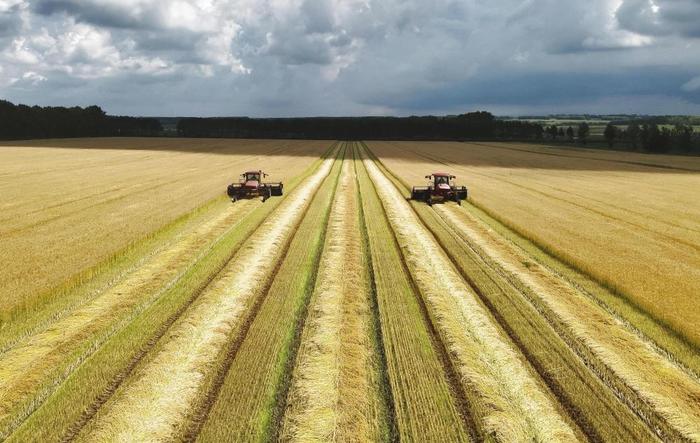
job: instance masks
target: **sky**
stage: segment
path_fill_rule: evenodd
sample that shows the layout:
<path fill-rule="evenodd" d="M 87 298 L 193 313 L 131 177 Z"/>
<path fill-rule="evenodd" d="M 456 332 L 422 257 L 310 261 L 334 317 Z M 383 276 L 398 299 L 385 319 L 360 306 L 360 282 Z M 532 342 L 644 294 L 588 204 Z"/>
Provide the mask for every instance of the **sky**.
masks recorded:
<path fill-rule="evenodd" d="M 48 105 L 99 105 L 110 114 L 166 116 L 300 116 L 453 114 L 484 109 L 498 115 L 524 115 L 562 113 L 700 114 L 700 0 L 173 0 L 0 0 L 0 98 L 17 103 Z"/>

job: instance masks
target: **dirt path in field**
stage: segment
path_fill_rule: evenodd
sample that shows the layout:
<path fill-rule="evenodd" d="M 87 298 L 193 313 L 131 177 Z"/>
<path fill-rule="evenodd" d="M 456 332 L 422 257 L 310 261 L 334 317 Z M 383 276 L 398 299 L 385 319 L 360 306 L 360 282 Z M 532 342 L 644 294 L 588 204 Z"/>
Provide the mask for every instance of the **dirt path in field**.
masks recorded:
<path fill-rule="evenodd" d="M 414 274 L 414 280 L 426 300 L 426 304 L 442 337 L 456 362 L 466 390 L 474 397 L 473 413 L 482 427 L 482 435 L 493 437 L 500 441 L 576 441 L 574 432 L 560 415 L 551 398 L 523 362 L 511 344 L 501 333 L 491 317 L 479 303 L 476 295 L 456 271 L 444 252 L 421 223 L 405 199 L 372 160 L 365 159 L 364 163 L 370 176 L 373 180 L 404 254 L 408 266 Z"/>
<path fill-rule="evenodd" d="M 625 397 L 624 401 L 653 427 L 659 426 L 652 416 L 656 415 L 672 427 L 671 434 L 661 431 L 664 438 L 676 438 L 680 436 L 692 440 L 700 440 L 700 382 L 693 376 L 669 360 L 651 344 L 632 331 L 619 319 L 614 317 L 591 299 L 548 268 L 536 262 L 520 249 L 463 209 L 451 204 L 435 206 L 435 211 L 467 242 L 476 246 L 511 279 L 516 279 L 527 287 L 547 309 L 546 317 L 550 311 L 566 330 L 566 341 L 576 340 L 579 346 L 572 346 L 576 351 L 581 344 L 611 371 L 614 377 L 593 366 L 593 370 L 614 390 L 619 393 L 619 387 L 615 385 L 615 377 L 627 385 L 639 399 Z M 585 355 L 580 356 L 585 360 L 591 360 Z"/>
<path fill-rule="evenodd" d="M 59 371 L 60 368 L 74 368 L 96 350 L 115 332 L 155 301 L 162 293 L 182 276 L 186 270 L 220 238 L 235 227 L 238 221 L 261 203 L 250 200 L 234 206 L 222 205 L 207 215 L 211 217 L 208 221 L 180 234 L 164 247 L 148 258 L 134 270 L 102 292 L 41 329 L 15 343 L 0 355 L 0 424 L 7 424 L 8 416 L 17 406 L 31 400 L 33 406 L 14 418 L 15 423 L 27 416 L 42 400 L 35 395 L 45 398 L 50 392 L 44 386 L 55 386 L 68 376 L 70 370 Z"/>
<path fill-rule="evenodd" d="M 372 374 L 376 371 L 370 334 L 371 310 L 368 291 L 369 287 L 363 267 L 362 250 L 357 189 L 352 161 L 344 161 L 341 178 L 329 219 L 326 240 L 314 292 L 305 324 L 284 420 L 281 438 L 286 441 L 350 441 L 378 441 L 377 426 L 378 391 L 372 387 Z"/>
<path fill-rule="evenodd" d="M 121 387 L 83 430 L 79 438 L 85 440 L 120 441 L 125 439 L 143 441 L 163 440 L 174 434 L 181 425 L 198 393 L 205 375 L 230 334 L 238 325 L 245 310 L 258 294 L 261 284 L 270 277 L 285 245 L 299 222 L 318 188 L 331 170 L 334 160 L 327 158 L 316 172 L 303 182 L 258 228 L 219 276 L 173 326 L 149 357 Z"/>

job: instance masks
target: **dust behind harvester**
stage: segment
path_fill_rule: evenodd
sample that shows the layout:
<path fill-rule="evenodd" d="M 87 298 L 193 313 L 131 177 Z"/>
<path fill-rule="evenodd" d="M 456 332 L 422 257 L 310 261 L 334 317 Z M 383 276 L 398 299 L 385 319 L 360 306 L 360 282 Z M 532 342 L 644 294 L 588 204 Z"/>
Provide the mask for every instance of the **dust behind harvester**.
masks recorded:
<path fill-rule="evenodd" d="M 248 171 L 241 174 L 239 182 L 230 184 L 227 189 L 227 193 L 230 198 L 234 202 L 240 199 L 246 199 L 262 197 L 263 202 L 272 196 L 281 196 L 283 193 L 283 184 L 280 182 L 270 182 L 266 183 L 261 180 L 268 175 L 259 170 L 257 171 Z"/>
<path fill-rule="evenodd" d="M 412 188 L 411 199 L 414 200 L 424 201 L 429 205 L 439 202 L 454 201 L 461 205 L 461 200 L 468 199 L 468 189 L 464 186 L 457 186 L 453 183 L 456 176 L 441 172 L 436 172 L 432 174 L 424 177 L 429 180 L 428 186 L 415 186 Z"/>

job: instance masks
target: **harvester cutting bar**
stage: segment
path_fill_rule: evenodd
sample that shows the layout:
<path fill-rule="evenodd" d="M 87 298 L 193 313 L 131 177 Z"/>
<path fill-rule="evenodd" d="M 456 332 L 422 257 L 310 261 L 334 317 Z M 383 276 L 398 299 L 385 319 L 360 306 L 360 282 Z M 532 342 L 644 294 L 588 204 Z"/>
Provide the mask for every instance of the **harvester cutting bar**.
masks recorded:
<path fill-rule="evenodd" d="M 454 201 L 461 205 L 461 201 L 468 198 L 468 189 L 464 186 L 455 186 L 453 180 L 457 177 L 447 173 L 434 173 L 425 177 L 431 182 L 428 186 L 416 186 L 412 188 L 411 199 L 425 202 L 430 205 L 437 202 Z"/>
<path fill-rule="evenodd" d="M 234 201 L 246 198 L 251 198 L 262 197 L 263 201 L 272 196 L 281 196 L 283 193 L 283 184 L 280 182 L 273 182 L 265 183 L 260 180 L 268 175 L 260 171 L 250 171 L 241 174 L 241 179 L 239 183 L 233 183 L 227 186 L 227 195 Z"/>

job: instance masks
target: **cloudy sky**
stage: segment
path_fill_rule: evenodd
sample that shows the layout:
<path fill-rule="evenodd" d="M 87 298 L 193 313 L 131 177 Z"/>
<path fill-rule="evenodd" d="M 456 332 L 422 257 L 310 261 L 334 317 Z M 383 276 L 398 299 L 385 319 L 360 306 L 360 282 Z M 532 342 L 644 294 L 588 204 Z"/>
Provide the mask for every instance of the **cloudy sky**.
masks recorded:
<path fill-rule="evenodd" d="M 502 115 L 557 113 L 601 113 L 700 114 L 700 0 L 189 0 L 0 0 L 0 98 L 22 103 L 48 105 L 98 104 L 111 114 L 175 116 L 180 115 L 237 115 L 270 116 L 457 113 L 481 108 Z"/>

